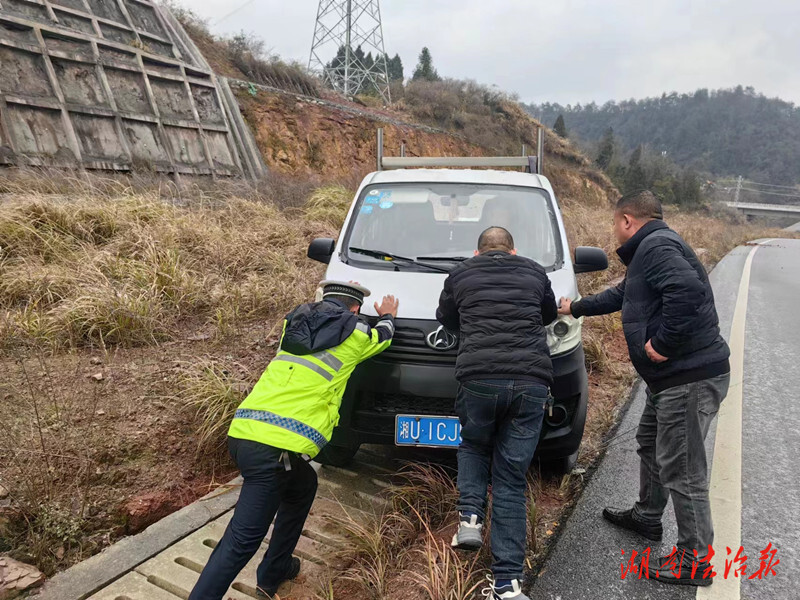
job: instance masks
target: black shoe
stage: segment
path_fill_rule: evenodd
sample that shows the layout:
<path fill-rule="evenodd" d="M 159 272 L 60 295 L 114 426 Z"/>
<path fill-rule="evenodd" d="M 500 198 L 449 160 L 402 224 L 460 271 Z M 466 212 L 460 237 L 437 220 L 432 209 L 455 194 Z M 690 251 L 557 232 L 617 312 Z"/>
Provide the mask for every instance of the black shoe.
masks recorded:
<path fill-rule="evenodd" d="M 703 575 L 707 566 L 703 565 L 697 566 L 694 577 L 692 577 L 692 566 L 683 564 L 678 571 L 676 558 L 668 556 L 657 559 L 656 564 L 649 566 L 648 571 L 649 578 L 666 584 L 705 587 L 713 584 L 713 577 L 704 578 Z"/>
<path fill-rule="evenodd" d="M 637 533 L 653 541 L 661 541 L 663 534 L 663 528 L 661 523 L 654 525 L 643 523 L 635 519 L 632 514 L 632 509 L 622 509 L 610 507 L 606 507 L 603 511 L 603 517 L 614 525 Z"/>
<path fill-rule="evenodd" d="M 300 571 L 301 563 L 300 559 L 296 557 L 292 557 L 290 565 L 285 575 L 276 583 L 269 585 L 257 586 L 256 591 L 256 598 L 262 598 L 271 599 L 276 593 L 281 584 L 287 581 L 295 579 L 298 575 Z"/>

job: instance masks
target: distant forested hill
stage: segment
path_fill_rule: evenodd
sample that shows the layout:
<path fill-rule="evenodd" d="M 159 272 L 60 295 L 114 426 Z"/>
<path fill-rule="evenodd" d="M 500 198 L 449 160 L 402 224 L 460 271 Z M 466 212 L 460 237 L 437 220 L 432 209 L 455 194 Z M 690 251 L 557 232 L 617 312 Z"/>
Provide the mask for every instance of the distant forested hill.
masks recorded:
<path fill-rule="evenodd" d="M 777 184 L 800 184 L 800 109 L 793 104 L 776 98 L 767 98 L 753 89 L 740 87 L 711 92 L 701 89 L 692 94 L 665 94 L 660 97 L 607 103 L 600 107 L 595 104 L 568 106 L 547 103 L 525 106 L 533 116 L 541 116 L 544 123 L 551 127 L 562 114 L 568 134 L 586 142 L 596 142 L 610 129 L 628 151 L 644 144 L 657 153 L 664 152 L 678 164 L 719 176 L 742 175 L 751 180 Z"/>

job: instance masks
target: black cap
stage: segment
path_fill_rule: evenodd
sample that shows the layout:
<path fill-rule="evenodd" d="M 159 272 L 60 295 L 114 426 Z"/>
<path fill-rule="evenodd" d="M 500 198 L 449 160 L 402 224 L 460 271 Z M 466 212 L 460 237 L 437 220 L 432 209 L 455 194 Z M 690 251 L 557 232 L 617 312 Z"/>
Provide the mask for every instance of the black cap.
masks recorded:
<path fill-rule="evenodd" d="M 370 295 L 370 290 L 358 284 L 347 282 L 332 280 L 325 280 L 320 283 L 323 293 L 323 299 L 331 295 L 351 297 L 363 305 L 364 298 Z"/>

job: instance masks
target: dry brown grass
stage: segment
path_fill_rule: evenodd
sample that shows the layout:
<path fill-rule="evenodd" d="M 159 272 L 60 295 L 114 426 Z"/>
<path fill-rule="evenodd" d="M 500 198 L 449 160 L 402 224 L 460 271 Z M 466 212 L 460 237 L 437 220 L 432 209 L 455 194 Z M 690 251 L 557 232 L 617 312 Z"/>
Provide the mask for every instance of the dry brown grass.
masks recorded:
<path fill-rule="evenodd" d="M 309 220 L 327 223 L 338 229 L 342 225 L 353 198 L 353 192 L 342 185 L 338 184 L 318 188 L 310 196 L 305 206 L 305 215 Z"/>
<path fill-rule="evenodd" d="M 85 420 L 88 430 L 93 429 L 100 418 L 95 412 L 103 389 L 98 385 L 77 402 L 72 390 L 59 385 L 45 357 L 40 355 L 31 359 L 1 362 L 0 407 L 5 415 L 0 421 L 0 482 L 9 490 L 12 510 L 0 513 L 0 545 L 3 551 L 14 551 L 16 555 L 34 560 L 44 572 L 51 572 L 61 558 L 72 558 L 97 547 L 97 540 L 88 535 L 90 517 L 95 510 L 94 499 L 89 491 L 91 477 L 96 476 L 98 466 L 92 445 L 87 443 L 86 435 L 66 425 L 78 419 Z M 14 516 L 16 510 L 20 518 L 8 520 L 8 515 Z"/>
<path fill-rule="evenodd" d="M 453 471 L 439 465 L 415 463 L 406 466 L 398 474 L 397 484 L 387 491 L 389 501 L 387 510 L 375 519 L 364 521 L 362 516 L 342 519 L 338 523 L 348 536 L 350 544 L 343 552 L 351 566 L 342 574 L 333 574 L 317 597 L 326 599 L 360 597 L 384 600 L 423 598 L 430 600 L 468 600 L 483 583 L 489 558 L 486 552 L 465 556 L 449 547 L 456 520 L 455 507 L 457 496 Z"/>
<path fill-rule="evenodd" d="M 85 186 L 79 179 L 77 191 L 62 195 L 39 191 L 17 194 L 5 202 L 0 219 L 0 345 L 8 350 L 21 347 L 45 347 L 52 350 L 85 346 L 150 345 L 171 339 L 186 318 L 206 323 L 218 335 L 235 334 L 239 325 L 253 319 L 269 319 L 311 295 L 318 269 L 305 258 L 306 243 L 317 233 L 332 233 L 326 226 L 288 216 L 271 203 L 232 196 L 207 196 L 175 202 L 173 197 L 163 197 L 159 189 L 139 194 L 110 183 L 105 189 Z M 325 209 L 315 204 L 311 212 Z"/>
<path fill-rule="evenodd" d="M 414 550 L 419 554 L 420 562 L 425 567 L 421 572 L 413 571 L 413 578 L 422 588 L 422 597 L 428 600 L 467 600 L 474 597 L 481 586 L 487 583 L 486 577 L 487 571 L 479 565 L 481 556 L 477 554 L 470 557 L 463 556 L 452 548 L 447 540 L 442 539 L 430 532 L 426 532 L 423 548 Z"/>
<path fill-rule="evenodd" d="M 455 521 L 454 508 L 458 495 L 452 470 L 433 464 L 410 464 L 398 474 L 398 482 L 391 490 L 391 499 L 394 510 L 410 517 L 415 517 L 419 533 L 426 527 L 432 530 L 437 530 Z"/>
<path fill-rule="evenodd" d="M 0 185 L 0 405 L 0 483 L 10 491 L 10 505 L 0 514 L 0 549 L 37 565 L 49 574 L 102 548 L 120 535 L 135 531 L 204 493 L 218 472 L 230 472 L 221 448 L 230 413 L 274 351 L 273 325 L 294 305 L 311 297 L 322 270 L 304 256 L 310 238 L 336 234 L 330 224 L 307 219 L 305 202 L 314 183 L 277 178 L 271 184 L 254 187 L 238 182 L 176 184 L 170 180 L 121 179 L 74 173 L 23 170 L 3 172 Z M 145 514 L 133 513 L 141 504 L 134 497 L 144 494 Z"/>
<path fill-rule="evenodd" d="M 354 517 L 350 516 L 336 521 L 347 536 L 349 544 L 344 553 L 350 560 L 351 566 L 337 577 L 332 583 L 333 590 L 342 582 L 360 589 L 359 597 L 384 600 L 391 589 L 391 575 L 396 570 L 398 562 L 415 538 L 415 524 L 412 519 L 401 513 L 393 511 L 387 511 L 374 518 Z"/>
<path fill-rule="evenodd" d="M 185 404 L 195 412 L 198 428 L 198 452 L 217 453 L 223 451 L 227 435 L 227 431 L 237 407 L 244 399 L 253 384 L 247 368 L 239 364 L 228 365 L 204 358 L 197 361 L 182 375 L 180 389 L 178 394 Z"/>
<path fill-rule="evenodd" d="M 394 107 L 398 111 L 407 112 L 418 122 L 461 134 L 471 142 L 494 153 L 516 155 L 520 152 L 524 143 L 530 155 L 535 153 L 540 123 L 525 112 L 514 96 L 503 92 L 495 87 L 486 86 L 470 80 L 445 79 L 440 81 L 412 81 L 406 86 L 403 97 Z M 591 162 L 568 141 L 555 134 L 549 129 L 545 129 L 545 150 L 548 161 L 557 160 L 574 168 L 581 168 L 592 172 L 592 178 L 606 182 L 607 178 L 591 166 Z"/>
<path fill-rule="evenodd" d="M 162 2 L 181 23 L 189 35 L 217 74 L 246 80 L 294 93 L 315 97 L 320 97 L 322 83 L 317 77 L 309 73 L 305 66 L 295 61 L 285 61 L 267 49 L 265 42 L 254 34 L 244 32 L 224 37 L 216 36 L 211 33 L 208 22 L 200 17 L 185 3 L 174 0 L 166 0 Z"/>

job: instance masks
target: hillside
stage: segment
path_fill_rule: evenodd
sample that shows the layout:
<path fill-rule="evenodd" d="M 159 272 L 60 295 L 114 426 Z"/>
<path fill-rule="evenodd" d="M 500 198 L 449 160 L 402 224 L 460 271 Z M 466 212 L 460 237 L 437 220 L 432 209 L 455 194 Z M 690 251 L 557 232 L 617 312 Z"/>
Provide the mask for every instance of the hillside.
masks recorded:
<path fill-rule="evenodd" d="M 658 153 L 665 151 L 671 159 L 679 164 L 719 176 L 738 176 L 764 183 L 792 185 L 800 182 L 800 109 L 793 104 L 776 98 L 768 98 L 752 89 L 740 87 L 710 91 L 702 88 L 691 94 L 665 94 L 660 97 L 607 103 L 601 106 L 594 104 L 567 106 L 548 103 L 526 107 L 531 114 L 541 117 L 545 124 L 553 125 L 559 115 L 563 115 L 569 135 L 587 142 L 596 142 L 610 127 L 628 151 L 645 144 Z"/>
<path fill-rule="evenodd" d="M 540 123 L 522 110 L 517 102 L 504 93 L 472 81 L 445 79 L 441 81 L 414 81 L 396 91 L 399 101 L 389 107 L 379 106 L 373 97 L 363 96 L 350 100 L 325 87 L 302 67 L 263 52 L 263 42 L 245 34 L 225 38 L 213 35 L 205 23 L 189 10 L 172 9 L 216 73 L 240 81 L 232 83 L 243 114 L 252 131 L 265 162 L 273 172 L 321 181 L 343 181 L 351 185 L 375 168 L 375 140 L 377 127 L 384 127 L 386 154 L 398 154 L 403 143 L 409 156 L 453 156 L 519 154 L 524 146 L 530 154 L 536 154 L 537 134 Z M 559 195 L 575 199 L 588 198 L 596 202 L 612 198 L 617 192 L 610 180 L 573 144 L 545 129 L 545 169 Z"/>

